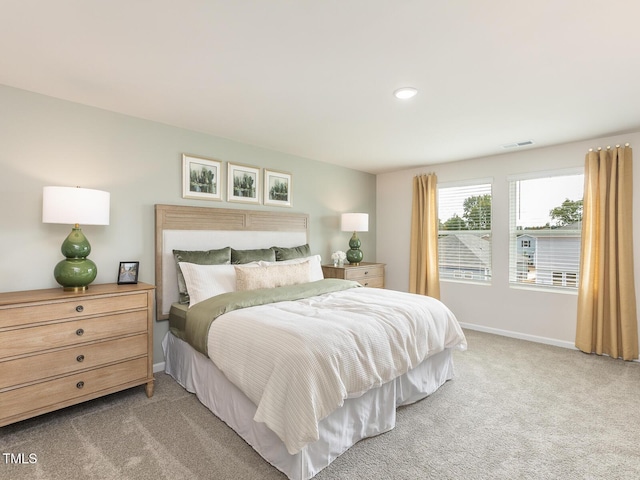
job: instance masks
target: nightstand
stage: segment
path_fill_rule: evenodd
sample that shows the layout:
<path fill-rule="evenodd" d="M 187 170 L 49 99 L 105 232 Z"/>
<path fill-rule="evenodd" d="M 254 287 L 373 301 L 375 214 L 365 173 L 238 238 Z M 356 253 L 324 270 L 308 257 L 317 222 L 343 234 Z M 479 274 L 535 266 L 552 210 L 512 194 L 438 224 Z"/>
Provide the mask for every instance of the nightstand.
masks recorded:
<path fill-rule="evenodd" d="M 358 265 L 345 264 L 344 266 L 335 267 L 332 265 L 323 265 L 322 269 L 325 278 L 336 278 L 356 281 L 366 287 L 384 288 L 385 280 L 385 264 L 369 262 L 362 262 Z"/>
<path fill-rule="evenodd" d="M 154 286 L 141 283 L 130 285 L 104 284 L 91 285 L 86 292 L 64 292 L 62 288 L 0 293 L 0 427 L 5 425 L 132 387 L 145 384 L 147 397 L 153 396 L 152 332 L 153 328 Z"/>

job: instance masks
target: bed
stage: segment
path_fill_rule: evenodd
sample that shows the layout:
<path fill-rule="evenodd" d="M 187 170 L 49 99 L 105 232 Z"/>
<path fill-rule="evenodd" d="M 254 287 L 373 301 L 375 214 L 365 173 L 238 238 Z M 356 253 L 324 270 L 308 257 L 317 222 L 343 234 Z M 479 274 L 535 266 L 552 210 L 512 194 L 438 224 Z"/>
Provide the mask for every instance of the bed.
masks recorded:
<path fill-rule="evenodd" d="M 453 314 L 439 301 L 407 293 L 365 288 L 346 281 L 322 279 L 319 257 L 308 248 L 309 218 L 306 214 L 164 205 L 156 205 L 156 243 L 157 319 L 170 321 L 170 331 L 163 340 L 166 372 L 235 431 L 267 461 L 293 480 L 309 480 L 359 440 L 394 429 L 396 408 L 426 398 L 454 376 L 452 351 L 466 349 L 466 340 Z M 242 264 L 198 265 L 191 253 L 206 251 L 225 256 L 230 248 Z M 285 256 L 260 260 L 242 257 L 246 253 L 272 249 Z M 232 283 L 239 291 L 228 291 Z"/>

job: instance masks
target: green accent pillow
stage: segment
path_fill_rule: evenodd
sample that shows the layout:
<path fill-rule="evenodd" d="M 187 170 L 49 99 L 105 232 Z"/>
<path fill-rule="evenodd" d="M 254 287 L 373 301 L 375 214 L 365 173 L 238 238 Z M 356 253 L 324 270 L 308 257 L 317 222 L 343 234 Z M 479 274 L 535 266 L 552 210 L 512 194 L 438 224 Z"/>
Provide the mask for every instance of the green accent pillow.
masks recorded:
<path fill-rule="evenodd" d="M 310 248 L 308 244 L 298 246 L 289 248 L 281 247 L 271 247 L 275 252 L 276 261 L 283 261 L 295 259 L 300 258 L 305 258 L 311 256 Z"/>
<path fill-rule="evenodd" d="M 202 265 L 217 265 L 230 264 L 231 260 L 231 247 L 226 247 L 222 249 L 203 251 L 195 251 L 173 250 L 174 260 L 175 258 L 177 271 L 179 294 L 179 303 L 188 305 L 190 301 L 184 277 L 178 263 L 184 262 Z"/>
<path fill-rule="evenodd" d="M 231 248 L 231 264 L 243 264 L 252 262 L 257 261 L 267 261 L 274 262 L 276 261 L 275 252 L 271 248 L 265 249 L 237 250 Z"/>

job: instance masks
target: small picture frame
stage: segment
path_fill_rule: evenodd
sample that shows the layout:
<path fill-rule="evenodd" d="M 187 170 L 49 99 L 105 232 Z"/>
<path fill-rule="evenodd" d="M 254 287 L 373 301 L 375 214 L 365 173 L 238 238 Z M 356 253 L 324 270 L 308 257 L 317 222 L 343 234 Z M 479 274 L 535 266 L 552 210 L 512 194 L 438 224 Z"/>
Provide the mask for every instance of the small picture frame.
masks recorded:
<path fill-rule="evenodd" d="M 117 284 L 121 285 L 124 284 L 138 284 L 139 265 L 139 261 L 126 261 L 124 262 L 120 262 L 119 267 Z"/>
<path fill-rule="evenodd" d="M 222 200 L 222 184 L 221 180 L 222 176 L 222 162 L 217 160 L 185 154 L 182 155 L 183 168 L 183 198 L 219 201 Z"/>
<path fill-rule="evenodd" d="M 292 206 L 292 177 L 290 173 L 285 172 L 281 172 L 265 169 L 264 172 L 264 205 L 270 205 L 288 207 Z"/>
<path fill-rule="evenodd" d="M 260 169 L 251 166 L 227 163 L 227 170 L 228 181 L 227 188 L 227 200 L 231 202 L 250 203 L 259 204 L 261 199 L 260 194 Z"/>

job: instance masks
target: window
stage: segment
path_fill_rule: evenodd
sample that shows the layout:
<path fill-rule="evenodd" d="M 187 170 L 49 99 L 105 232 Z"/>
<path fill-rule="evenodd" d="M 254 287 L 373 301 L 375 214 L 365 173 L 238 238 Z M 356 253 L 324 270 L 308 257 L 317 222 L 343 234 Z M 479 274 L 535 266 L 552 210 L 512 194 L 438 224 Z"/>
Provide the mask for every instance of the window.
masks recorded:
<path fill-rule="evenodd" d="M 549 287 L 566 290 L 575 290 L 578 285 L 581 237 L 584 176 L 581 169 L 536 175 L 510 178 L 510 272 L 509 279 L 511 284 Z"/>
<path fill-rule="evenodd" d="M 492 273 L 491 268 L 491 180 L 479 180 L 471 184 L 446 184 L 438 186 L 439 237 L 438 242 L 440 278 L 444 280 L 453 280 L 474 281 L 490 283 Z"/>

